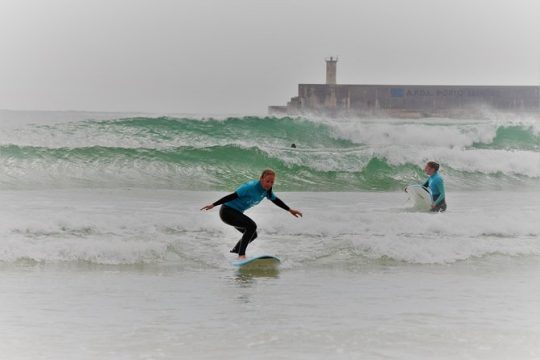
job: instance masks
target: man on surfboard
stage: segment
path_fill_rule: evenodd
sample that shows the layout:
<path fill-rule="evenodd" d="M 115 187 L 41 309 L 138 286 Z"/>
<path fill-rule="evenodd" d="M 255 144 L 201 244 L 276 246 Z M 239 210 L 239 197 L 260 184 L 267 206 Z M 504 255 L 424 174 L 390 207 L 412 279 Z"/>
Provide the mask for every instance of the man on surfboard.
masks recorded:
<path fill-rule="evenodd" d="M 272 169 L 267 169 L 262 172 L 259 180 L 255 179 L 243 184 L 232 193 L 211 204 L 205 206 L 200 210 L 209 210 L 218 205 L 222 205 L 220 211 L 220 217 L 225 223 L 234 227 L 244 235 L 230 252 L 238 254 L 240 259 L 244 259 L 247 245 L 257 237 L 257 225 L 253 220 L 244 214 L 245 211 L 261 202 L 265 197 L 272 201 L 276 205 L 287 211 L 296 217 L 302 217 L 302 212 L 290 208 L 273 193 L 272 188 L 275 181 L 276 174 Z"/>
<path fill-rule="evenodd" d="M 430 190 L 433 202 L 431 206 L 431 212 L 442 212 L 446 210 L 447 206 L 445 199 L 445 189 L 443 180 L 438 171 L 440 166 L 439 164 L 433 161 L 430 161 L 425 164 L 424 171 L 429 177 L 423 185 L 426 188 Z"/>

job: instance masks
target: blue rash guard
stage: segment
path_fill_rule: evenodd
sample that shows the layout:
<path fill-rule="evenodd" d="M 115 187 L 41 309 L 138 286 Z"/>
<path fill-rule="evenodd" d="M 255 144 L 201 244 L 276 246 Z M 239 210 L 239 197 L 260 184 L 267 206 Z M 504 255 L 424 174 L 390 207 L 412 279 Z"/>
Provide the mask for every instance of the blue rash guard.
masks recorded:
<path fill-rule="evenodd" d="M 262 186 L 259 180 L 252 180 L 237 188 L 235 192 L 239 197 L 229 202 L 225 202 L 224 205 L 239 211 L 243 213 L 245 211 L 261 202 L 265 197 L 273 201 L 277 199 L 272 190 L 265 190 Z"/>
<path fill-rule="evenodd" d="M 428 179 L 424 186 L 428 187 L 431 193 L 432 198 L 434 202 L 434 206 L 439 205 L 445 198 L 445 191 L 444 184 L 443 180 L 438 171 L 431 175 Z"/>

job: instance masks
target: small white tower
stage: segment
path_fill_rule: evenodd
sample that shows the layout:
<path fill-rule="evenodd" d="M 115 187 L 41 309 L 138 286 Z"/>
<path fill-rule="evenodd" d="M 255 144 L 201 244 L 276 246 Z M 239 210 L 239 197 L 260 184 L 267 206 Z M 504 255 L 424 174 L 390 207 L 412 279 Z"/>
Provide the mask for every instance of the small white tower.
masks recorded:
<path fill-rule="evenodd" d="M 326 63 L 326 84 L 330 84 L 335 85 L 336 83 L 336 79 L 337 63 L 338 59 L 337 57 L 335 58 L 335 59 L 332 57 L 325 59 Z"/>

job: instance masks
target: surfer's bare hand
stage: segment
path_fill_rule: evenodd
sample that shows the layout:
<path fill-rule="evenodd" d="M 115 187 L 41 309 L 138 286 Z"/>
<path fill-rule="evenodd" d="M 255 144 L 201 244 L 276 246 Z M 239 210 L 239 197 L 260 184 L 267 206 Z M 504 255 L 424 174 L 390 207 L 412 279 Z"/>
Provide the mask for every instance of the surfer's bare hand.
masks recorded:
<path fill-rule="evenodd" d="M 298 218 L 298 217 L 302 217 L 303 216 L 302 212 L 299 211 L 294 209 L 290 209 L 289 212 L 294 216 Z"/>
<path fill-rule="evenodd" d="M 210 205 L 207 205 L 200 209 L 201 211 L 204 210 L 210 210 L 215 207 L 214 206 L 213 204 L 212 204 L 208 204 Z"/>

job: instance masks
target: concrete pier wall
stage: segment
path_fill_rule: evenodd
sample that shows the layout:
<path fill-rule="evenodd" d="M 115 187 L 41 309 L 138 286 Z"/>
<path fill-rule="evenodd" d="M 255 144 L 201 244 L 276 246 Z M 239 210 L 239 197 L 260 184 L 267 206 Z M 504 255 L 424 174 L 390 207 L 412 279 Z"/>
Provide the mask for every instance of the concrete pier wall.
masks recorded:
<path fill-rule="evenodd" d="M 321 84 L 298 84 L 298 96 L 291 99 L 287 106 L 286 113 L 291 114 L 307 114 L 312 113 L 328 115 L 359 115 L 377 112 L 389 113 L 398 116 L 402 114 L 406 116 L 448 116 L 459 115 L 475 109 L 487 108 L 500 111 L 540 113 L 540 87 L 536 86 L 433 86 L 411 85 L 343 85 Z"/>
<path fill-rule="evenodd" d="M 540 86 L 492 86 L 408 85 L 402 85 L 336 84 L 337 58 L 326 59 L 326 84 L 298 84 L 298 95 L 290 99 L 286 106 L 270 106 L 268 110 L 271 114 L 287 114 L 291 115 L 308 114 L 319 114 L 329 116 L 354 115 L 367 115 L 377 113 L 385 113 L 394 116 L 412 117 L 433 116 L 461 117 L 480 109 L 485 109 L 498 111 L 535 113 L 540 115 Z"/>

